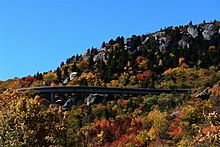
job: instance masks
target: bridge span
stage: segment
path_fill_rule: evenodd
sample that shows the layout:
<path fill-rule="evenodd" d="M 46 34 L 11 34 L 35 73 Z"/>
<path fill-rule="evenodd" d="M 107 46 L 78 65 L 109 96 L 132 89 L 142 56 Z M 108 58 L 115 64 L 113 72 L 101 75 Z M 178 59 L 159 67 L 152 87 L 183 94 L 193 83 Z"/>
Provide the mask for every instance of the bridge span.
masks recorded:
<path fill-rule="evenodd" d="M 175 90 L 169 89 L 164 89 L 146 88 L 118 88 L 108 87 L 90 86 L 53 86 L 55 87 L 49 86 L 44 86 L 40 87 L 36 87 L 20 88 L 17 90 L 21 91 L 34 90 L 40 93 L 47 93 L 51 95 L 51 100 L 50 98 L 51 103 L 54 103 L 55 99 L 55 94 L 58 93 L 90 93 L 109 94 L 125 94 L 142 95 L 146 95 L 151 94 L 158 95 L 162 93 L 170 94 L 173 93 L 184 93 L 193 91 L 193 89 L 173 89 Z"/>

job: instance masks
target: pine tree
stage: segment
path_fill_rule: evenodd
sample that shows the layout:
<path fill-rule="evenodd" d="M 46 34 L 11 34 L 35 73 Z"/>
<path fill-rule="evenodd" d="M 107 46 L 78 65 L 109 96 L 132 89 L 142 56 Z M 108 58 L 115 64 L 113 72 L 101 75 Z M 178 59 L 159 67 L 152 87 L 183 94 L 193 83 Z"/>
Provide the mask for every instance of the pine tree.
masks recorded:
<path fill-rule="evenodd" d="M 71 67 L 71 72 L 77 72 L 78 70 L 75 62 L 74 62 Z"/>
<path fill-rule="evenodd" d="M 62 75 L 61 71 L 59 67 L 57 67 L 56 73 L 57 77 L 57 81 L 60 82 L 61 80 Z"/>
<path fill-rule="evenodd" d="M 67 78 L 68 76 L 69 78 L 68 68 L 70 67 L 66 66 L 64 68 L 63 75 L 63 79 Z"/>
<path fill-rule="evenodd" d="M 94 70 L 94 65 L 95 63 L 93 59 L 93 55 L 91 54 L 88 60 L 90 70 L 94 71 L 92 70 Z"/>
<path fill-rule="evenodd" d="M 60 66 L 61 68 L 64 64 L 64 62 L 61 62 Z"/>

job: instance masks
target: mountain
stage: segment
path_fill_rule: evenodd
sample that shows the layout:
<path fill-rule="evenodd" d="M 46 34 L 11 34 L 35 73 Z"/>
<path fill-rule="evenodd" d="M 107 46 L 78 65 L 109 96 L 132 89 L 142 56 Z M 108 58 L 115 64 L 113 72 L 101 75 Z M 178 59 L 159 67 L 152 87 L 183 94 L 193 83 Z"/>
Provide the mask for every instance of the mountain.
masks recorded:
<path fill-rule="evenodd" d="M 105 86 L 132 87 L 156 87 L 164 71 L 176 67 L 185 66 L 191 68 L 205 68 L 207 69 L 213 66 L 219 69 L 220 53 L 220 22 L 216 21 L 210 23 L 204 23 L 196 25 L 189 24 L 184 26 L 172 27 L 168 27 L 157 32 L 143 35 L 134 35 L 126 39 L 123 37 L 118 37 L 114 40 L 112 39 L 106 43 L 104 41 L 100 48 L 90 48 L 81 55 L 75 55 L 67 59 L 65 65 L 63 61 L 60 66 L 56 70 L 42 74 L 38 73 L 34 76 L 30 76 L 19 79 L 15 79 L 7 81 L 0 85 L 1 89 L 9 87 L 13 88 L 18 87 L 40 86 L 53 84 L 58 85 L 86 85 L 97 86 L 101 85 Z M 131 68 L 130 73 L 127 71 Z M 77 71 L 76 75 L 72 74 Z M 119 84 L 114 85 L 114 82 Z M 124 78 L 124 81 L 120 80 Z"/>
<path fill-rule="evenodd" d="M 0 129 L 0 143 L 6 146 L 14 144 L 28 146 L 35 144 L 42 146 L 165 146 L 197 146 L 201 145 L 210 146 L 210 145 L 217 146 L 220 144 L 219 135 L 220 125 L 220 102 L 220 21 L 214 21 L 208 23 L 204 22 L 193 26 L 192 22 L 184 26 L 173 26 L 164 28 L 157 32 L 141 35 L 133 35 L 126 39 L 122 36 L 112 39 L 107 42 L 103 42 L 100 48 L 93 48 L 87 49 L 82 55 L 74 55 L 63 62 L 53 71 L 42 73 L 37 73 L 33 76 L 10 79 L 0 83 L 0 126 L 4 129 Z M 26 92 L 19 92 L 14 89 L 22 87 L 49 86 L 60 86 L 62 85 L 74 85 L 95 86 L 118 87 L 164 88 L 167 89 L 190 88 L 196 89 L 192 93 L 178 94 L 168 94 L 141 96 L 127 96 L 113 95 L 106 97 L 106 101 L 90 105 L 84 103 L 84 99 L 89 95 L 84 94 L 78 95 L 71 95 L 59 94 L 56 98 L 65 101 L 70 97 L 74 97 L 78 99 L 74 104 L 69 111 L 62 111 L 62 106 L 48 103 L 48 95 L 43 95 L 28 91 Z M 206 94 L 205 99 L 200 96 Z"/>

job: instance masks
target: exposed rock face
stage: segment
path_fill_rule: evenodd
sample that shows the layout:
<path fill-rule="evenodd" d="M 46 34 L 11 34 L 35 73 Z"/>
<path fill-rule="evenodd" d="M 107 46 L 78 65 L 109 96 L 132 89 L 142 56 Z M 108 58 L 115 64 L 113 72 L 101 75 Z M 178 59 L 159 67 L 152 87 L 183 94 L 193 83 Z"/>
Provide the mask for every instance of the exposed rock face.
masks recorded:
<path fill-rule="evenodd" d="M 131 38 L 129 38 L 124 41 L 126 51 L 127 50 L 133 51 L 135 46 L 134 40 L 133 42 Z"/>
<path fill-rule="evenodd" d="M 87 61 L 89 59 L 88 52 L 87 51 L 83 53 L 82 58 Z"/>
<path fill-rule="evenodd" d="M 187 28 L 187 32 L 194 38 L 196 38 L 198 36 L 198 32 L 197 28 L 192 27 L 194 26 L 190 26 Z"/>
<path fill-rule="evenodd" d="M 189 48 L 189 43 L 183 39 L 182 38 L 179 42 L 178 40 L 178 45 L 182 48 Z"/>
<path fill-rule="evenodd" d="M 171 40 L 169 37 L 162 37 L 160 38 L 159 39 L 159 44 L 160 44 L 159 48 L 160 52 L 161 52 L 167 48 L 168 47 Z"/>
<path fill-rule="evenodd" d="M 72 80 L 76 77 L 77 73 L 78 72 L 72 72 L 69 77 L 70 80 Z"/>
<path fill-rule="evenodd" d="M 90 105 L 96 103 L 104 103 L 106 100 L 104 96 L 105 95 L 97 94 L 90 94 L 86 99 L 85 97 L 84 103 L 85 101 L 86 105 Z"/>
<path fill-rule="evenodd" d="M 63 105 L 65 104 L 63 100 L 59 99 L 57 101 L 56 100 L 54 104 Z"/>
<path fill-rule="evenodd" d="M 207 87 L 204 91 L 201 92 L 196 95 L 196 98 L 199 98 L 203 100 L 208 100 L 210 96 L 209 89 L 211 88 Z"/>
<path fill-rule="evenodd" d="M 206 24 L 208 25 L 204 26 L 204 30 L 202 34 L 203 34 L 204 39 L 209 40 L 210 40 L 212 36 L 215 32 L 213 24 Z"/>
<path fill-rule="evenodd" d="M 93 60 L 94 62 L 98 60 L 104 60 L 106 55 L 107 54 L 103 51 L 101 52 L 100 52 L 96 55 L 93 57 Z"/>
<path fill-rule="evenodd" d="M 161 52 L 167 48 L 169 46 L 166 44 L 162 43 L 159 47 L 160 52 Z"/>
<path fill-rule="evenodd" d="M 76 97 L 69 97 L 69 98 L 64 104 L 62 107 L 62 110 L 65 111 L 69 110 L 72 106 L 77 104 L 78 100 L 78 98 Z"/>
<path fill-rule="evenodd" d="M 153 35 L 156 40 L 159 38 L 163 37 L 166 33 L 163 31 L 162 32 L 158 32 L 154 34 Z"/>
<path fill-rule="evenodd" d="M 149 39 L 149 37 L 145 37 L 147 38 L 143 41 L 142 40 L 142 45 L 144 45 Z"/>
<path fill-rule="evenodd" d="M 180 114 L 180 111 L 174 111 L 176 112 L 171 112 L 173 113 L 169 115 L 172 117 L 175 117 Z"/>
<path fill-rule="evenodd" d="M 68 83 L 69 79 L 69 77 L 67 77 L 63 82 L 64 86 L 65 85 Z"/>

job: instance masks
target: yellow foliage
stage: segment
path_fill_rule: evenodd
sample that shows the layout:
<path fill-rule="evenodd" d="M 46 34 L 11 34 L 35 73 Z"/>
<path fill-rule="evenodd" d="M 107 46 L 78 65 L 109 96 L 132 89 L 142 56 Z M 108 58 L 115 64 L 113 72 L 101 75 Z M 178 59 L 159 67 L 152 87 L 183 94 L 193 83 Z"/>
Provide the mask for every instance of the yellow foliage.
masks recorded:
<path fill-rule="evenodd" d="M 159 66 L 163 66 L 163 63 L 161 59 L 159 61 Z"/>
<path fill-rule="evenodd" d="M 155 140 L 159 133 L 158 129 L 154 128 L 152 128 L 148 131 L 147 135 L 149 136 L 150 140 Z"/>
<path fill-rule="evenodd" d="M 48 73 L 43 75 L 43 79 L 45 80 L 54 79 L 56 78 L 56 74 L 52 72 L 48 72 Z"/>
<path fill-rule="evenodd" d="M 3 128 L 0 128 L 0 136 L 1 134 L 0 141 L 2 146 L 31 146 L 35 144 L 42 146 L 58 145 L 59 146 L 62 140 L 58 136 L 62 137 L 65 132 L 64 123 L 65 119 L 64 118 L 63 112 L 56 109 L 43 109 L 40 103 L 41 99 L 38 95 L 33 99 L 28 98 L 22 93 L 15 91 L 7 91 L 0 95 L 0 104 L 4 104 L 0 106 L 0 126 Z M 1 135 L 4 134 L 4 136 Z"/>
<path fill-rule="evenodd" d="M 85 79 L 92 79 L 96 77 L 92 72 L 88 72 L 90 73 L 82 73 L 78 79 L 80 80 Z"/>
<path fill-rule="evenodd" d="M 111 82 L 106 84 L 108 88 L 109 87 L 123 87 L 123 85 L 118 81 L 120 80 L 111 80 L 113 81 L 109 81 Z"/>
<path fill-rule="evenodd" d="M 159 108 L 154 108 L 154 110 L 149 113 L 147 117 L 148 120 L 152 122 L 153 125 L 152 126 L 153 128 L 157 128 L 157 129 L 161 130 L 166 128 L 167 124 L 168 123 L 166 119 L 167 113 L 165 112 L 159 112 L 161 111 L 157 109 Z"/>

